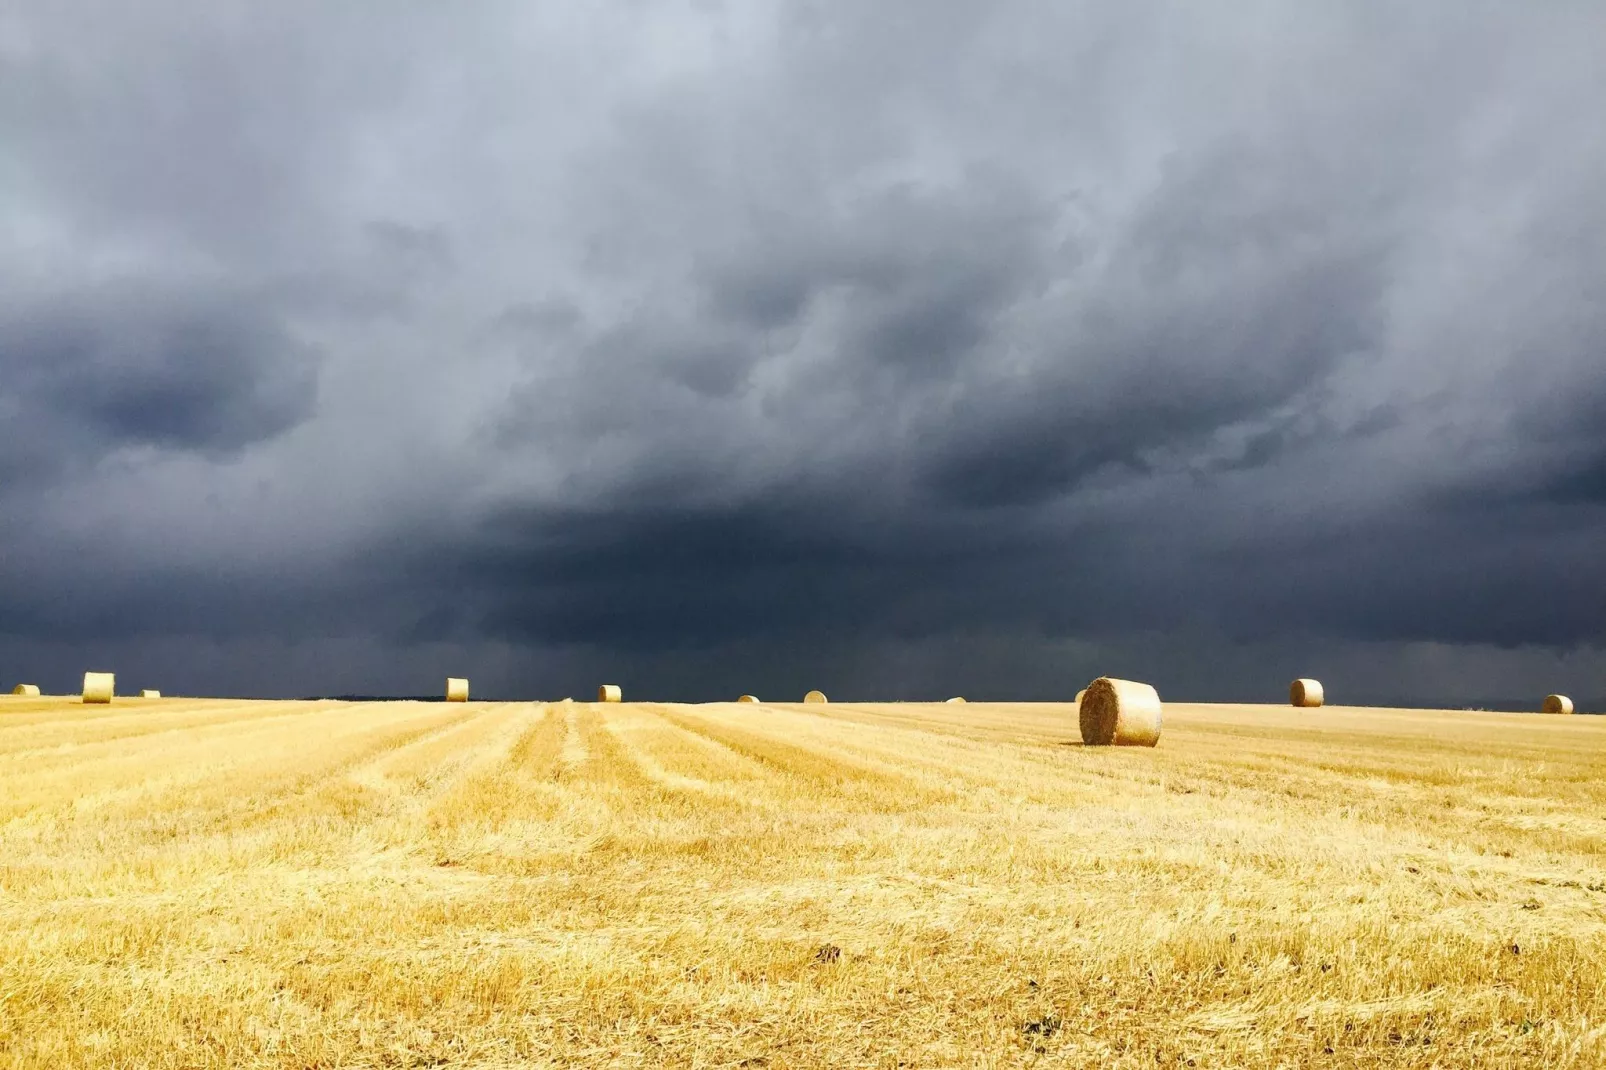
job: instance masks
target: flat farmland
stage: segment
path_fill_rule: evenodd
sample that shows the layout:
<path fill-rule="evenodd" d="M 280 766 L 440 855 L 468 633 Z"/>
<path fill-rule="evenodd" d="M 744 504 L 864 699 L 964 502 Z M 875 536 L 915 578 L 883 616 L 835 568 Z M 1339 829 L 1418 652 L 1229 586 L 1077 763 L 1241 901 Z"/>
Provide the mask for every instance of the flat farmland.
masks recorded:
<path fill-rule="evenodd" d="M 1158 749 L 1082 748 L 1074 705 L 373 703 L 129 699 L 96 708 L 69 698 L 0 698 L 0 1065 L 22 1067 L 863 1066 L 1545 1066 L 1606 1066 L 1606 718 L 1406 710 L 1169 704 Z"/>

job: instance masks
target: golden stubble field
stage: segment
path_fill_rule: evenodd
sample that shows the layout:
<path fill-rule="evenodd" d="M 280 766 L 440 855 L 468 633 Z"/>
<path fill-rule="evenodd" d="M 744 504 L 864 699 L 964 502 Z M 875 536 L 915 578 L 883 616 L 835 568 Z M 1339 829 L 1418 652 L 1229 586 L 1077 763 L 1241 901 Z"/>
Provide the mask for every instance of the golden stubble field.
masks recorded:
<path fill-rule="evenodd" d="M 1606 1066 L 1606 718 L 1363 709 L 1169 705 L 1159 749 L 1083 749 L 1072 705 L 485 704 L 128 700 L 97 709 L 70 699 L 4 699 L 0 712 L 0 1065 L 29 1067 L 852 1066 Z"/>

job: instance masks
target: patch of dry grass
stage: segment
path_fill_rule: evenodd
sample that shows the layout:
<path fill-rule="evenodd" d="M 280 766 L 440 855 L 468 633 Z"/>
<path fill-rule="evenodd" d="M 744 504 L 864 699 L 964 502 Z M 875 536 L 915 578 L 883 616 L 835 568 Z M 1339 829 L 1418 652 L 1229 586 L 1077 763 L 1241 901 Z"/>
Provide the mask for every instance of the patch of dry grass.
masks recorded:
<path fill-rule="evenodd" d="M 1606 720 L 1450 712 L 1169 705 L 1158 750 L 1081 748 L 1074 707 L 1036 705 L 263 703 L 166 699 L 86 708 L 71 700 L 0 697 L 0 1066 L 1017 1066 L 1606 1066 Z"/>

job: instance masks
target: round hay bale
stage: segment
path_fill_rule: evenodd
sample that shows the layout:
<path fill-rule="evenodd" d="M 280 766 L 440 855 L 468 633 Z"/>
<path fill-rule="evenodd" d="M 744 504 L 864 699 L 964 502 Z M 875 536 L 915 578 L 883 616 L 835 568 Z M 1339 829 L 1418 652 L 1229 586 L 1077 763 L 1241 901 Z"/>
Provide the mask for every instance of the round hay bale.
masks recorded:
<path fill-rule="evenodd" d="M 12 691 L 13 695 L 34 697 L 38 697 L 41 693 L 39 687 L 33 684 L 16 684 Z"/>
<path fill-rule="evenodd" d="M 1290 686 L 1290 702 L 1294 707 L 1311 708 L 1321 707 L 1324 703 L 1324 692 L 1321 682 L 1308 678 L 1301 678 L 1293 681 Z"/>
<path fill-rule="evenodd" d="M 598 692 L 598 701 L 608 703 L 618 703 L 622 701 L 622 693 L 621 689 L 618 685 L 610 684 L 604 684 L 599 687 Z"/>
<path fill-rule="evenodd" d="M 1546 697 L 1543 704 L 1543 712 L 1557 714 L 1574 714 L 1574 703 L 1567 695 L 1551 694 Z"/>
<path fill-rule="evenodd" d="M 158 699 L 162 697 L 160 690 L 152 689 L 142 689 L 140 693 L 140 697 L 146 699 Z"/>
<path fill-rule="evenodd" d="M 447 678 L 446 683 L 445 701 L 450 702 L 468 702 L 470 693 L 469 682 L 466 678 Z"/>
<path fill-rule="evenodd" d="M 1080 730 L 1085 745 L 1157 746 L 1162 726 L 1162 703 L 1155 689 L 1146 683 L 1101 677 L 1091 683 L 1086 690 L 1079 713 Z"/>
<path fill-rule="evenodd" d="M 86 672 L 84 676 L 82 698 L 83 703 L 107 704 L 113 700 L 115 681 L 115 673 Z"/>
<path fill-rule="evenodd" d="M 760 701 L 756 696 L 749 694 L 744 694 L 738 697 L 737 703 L 759 703 Z"/>
<path fill-rule="evenodd" d="M 804 703 L 828 703 L 828 698 L 824 693 L 818 690 L 810 690 L 804 697 Z"/>
<path fill-rule="evenodd" d="M 964 697 L 960 696 L 950 697 L 946 702 L 948 704 L 964 704 L 968 701 Z"/>
<path fill-rule="evenodd" d="M 1078 704 L 1082 702 L 1087 690 L 1086 688 L 1080 690 L 1076 693 L 1074 701 Z"/>

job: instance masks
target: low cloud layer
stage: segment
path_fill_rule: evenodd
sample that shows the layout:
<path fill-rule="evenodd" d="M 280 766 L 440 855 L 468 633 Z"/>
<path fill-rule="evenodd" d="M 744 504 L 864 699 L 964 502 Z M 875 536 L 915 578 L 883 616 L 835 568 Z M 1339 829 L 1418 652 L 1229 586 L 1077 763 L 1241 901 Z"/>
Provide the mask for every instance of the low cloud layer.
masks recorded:
<path fill-rule="evenodd" d="M 448 671 L 473 670 L 481 694 L 577 694 L 606 671 L 637 692 L 695 699 L 825 684 L 869 697 L 1055 697 L 1100 671 L 1131 673 L 1199 698 L 1273 698 L 1296 672 L 1368 701 L 1473 703 L 1559 689 L 1606 700 L 1606 303 L 1606 146 L 1601 13 L 1586 4 L 1525 11 L 1463 6 L 992 4 L 598 6 L 581 13 L 492 4 L 447 16 L 293 3 L 254 13 L 122 12 L 71 2 L 0 20 L 0 139 L 8 146 L 0 280 L 0 681 L 35 676 L 64 688 L 88 663 L 162 678 L 151 687 L 265 694 L 429 692 Z"/>

